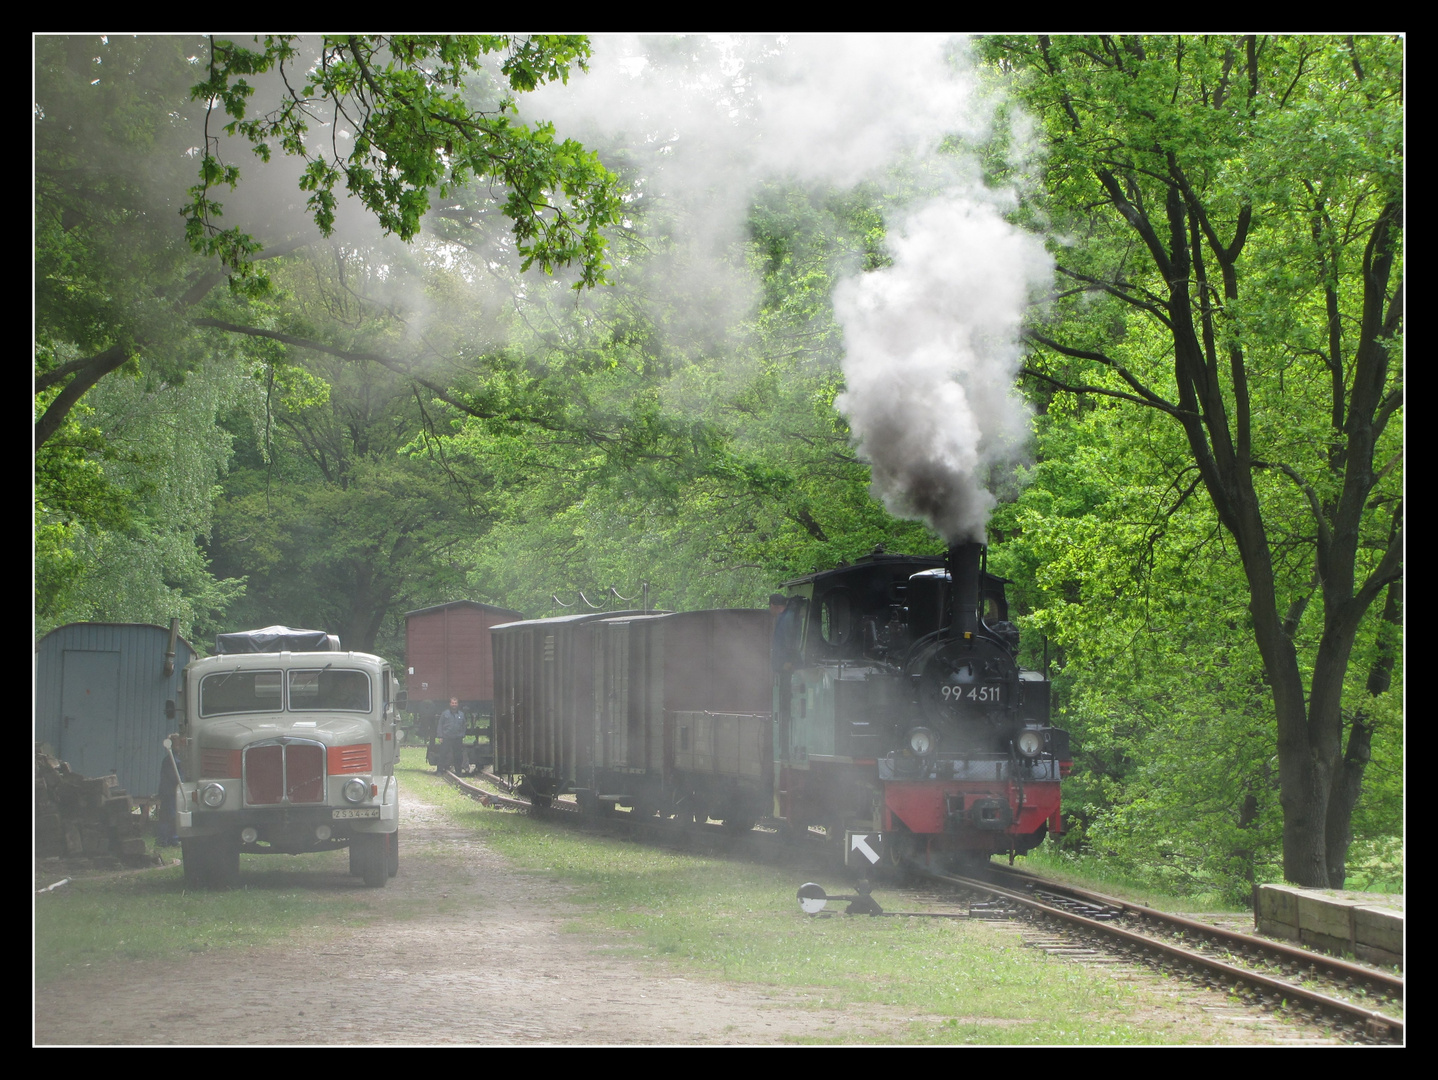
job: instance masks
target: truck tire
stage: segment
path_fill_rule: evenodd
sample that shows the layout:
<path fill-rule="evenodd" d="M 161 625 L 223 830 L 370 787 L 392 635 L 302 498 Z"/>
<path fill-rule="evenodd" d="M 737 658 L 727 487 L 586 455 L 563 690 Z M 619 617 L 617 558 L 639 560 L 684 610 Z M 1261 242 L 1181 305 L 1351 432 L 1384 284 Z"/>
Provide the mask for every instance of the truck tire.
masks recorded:
<path fill-rule="evenodd" d="M 188 838 L 181 841 L 183 872 L 185 885 L 190 888 L 203 888 L 208 886 L 210 879 L 210 841 L 205 838 Z"/>
<path fill-rule="evenodd" d="M 383 887 L 389 878 L 388 869 L 387 838 L 385 834 L 363 834 L 352 840 L 351 851 L 358 860 L 362 879 L 367 887 Z"/>
<path fill-rule="evenodd" d="M 214 839 L 211 854 L 211 888 L 230 888 L 237 884 L 239 873 L 240 844 L 237 837 L 223 837 Z"/>
<path fill-rule="evenodd" d="M 220 837 L 199 837 L 181 841 L 184 878 L 187 887 L 212 889 L 233 887 L 238 877 L 240 848 L 238 841 Z"/>
<path fill-rule="evenodd" d="M 397 876 L 399 868 L 399 833 L 397 828 L 395 832 L 386 836 L 386 856 L 387 872 L 389 877 Z"/>

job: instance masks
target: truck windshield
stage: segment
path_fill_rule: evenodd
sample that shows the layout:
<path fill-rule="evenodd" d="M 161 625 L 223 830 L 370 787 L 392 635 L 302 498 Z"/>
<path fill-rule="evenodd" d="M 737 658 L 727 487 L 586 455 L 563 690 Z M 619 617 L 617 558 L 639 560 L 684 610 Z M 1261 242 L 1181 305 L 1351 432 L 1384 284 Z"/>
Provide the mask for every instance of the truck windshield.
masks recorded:
<path fill-rule="evenodd" d="M 368 675 L 364 671 L 324 669 L 326 670 L 294 670 L 289 672 L 289 708 L 293 711 L 370 711 L 370 684 Z"/>
<path fill-rule="evenodd" d="M 205 676 L 200 685 L 200 715 L 207 716 L 243 712 L 273 712 L 282 708 L 281 693 L 281 672 L 277 670 L 265 671 L 246 671 L 235 670 Z"/>
<path fill-rule="evenodd" d="M 200 685 L 200 716 L 209 716 L 250 712 L 279 712 L 286 708 L 282 688 L 287 687 L 288 710 L 293 711 L 369 711 L 371 706 L 370 678 L 366 672 L 353 670 L 316 669 L 310 670 L 229 671 L 204 676 Z"/>

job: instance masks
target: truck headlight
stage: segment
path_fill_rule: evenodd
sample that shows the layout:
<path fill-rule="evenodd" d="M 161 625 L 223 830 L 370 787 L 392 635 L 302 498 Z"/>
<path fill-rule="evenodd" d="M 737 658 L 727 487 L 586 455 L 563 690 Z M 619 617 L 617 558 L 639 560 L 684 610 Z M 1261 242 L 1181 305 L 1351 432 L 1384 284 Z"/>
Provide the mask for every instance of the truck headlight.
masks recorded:
<path fill-rule="evenodd" d="M 207 808 L 216 809 L 224 804 L 226 797 L 226 790 L 221 784 L 211 782 L 205 785 L 201 790 L 201 801 Z"/>
<path fill-rule="evenodd" d="M 358 804 L 364 801 L 368 793 L 369 785 L 366 781 L 356 777 L 347 780 L 342 789 L 343 796 L 346 801 L 353 804 Z"/>

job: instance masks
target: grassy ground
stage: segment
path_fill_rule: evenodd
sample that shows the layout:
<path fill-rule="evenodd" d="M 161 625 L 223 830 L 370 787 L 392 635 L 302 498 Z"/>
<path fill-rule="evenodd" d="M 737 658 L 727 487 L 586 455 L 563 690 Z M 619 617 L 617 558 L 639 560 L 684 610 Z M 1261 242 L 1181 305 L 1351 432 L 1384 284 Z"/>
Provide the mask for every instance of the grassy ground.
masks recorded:
<path fill-rule="evenodd" d="M 350 894 L 295 883 L 295 871 L 329 868 L 342 873 L 348 865 L 345 851 L 287 858 L 242 855 L 244 887 L 231 891 L 186 890 L 180 866 L 77 878 L 61 888 L 37 898 L 34 913 L 36 983 L 43 983 L 91 965 L 115 960 L 167 960 L 198 952 L 232 950 L 299 937 L 329 938 L 368 921 L 368 904 Z M 174 859 L 179 849 L 164 849 Z"/>
<path fill-rule="evenodd" d="M 1145 980 L 1118 980 L 1025 946 L 1014 929 L 968 920 L 803 916 L 794 893 L 804 878 L 816 879 L 831 894 L 849 890 L 840 870 L 828 875 L 719 856 L 709 858 L 591 834 L 516 813 L 481 808 L 431 774 L 416 747 L 402 752 L 401 775 L 406 789 L 441 807 L 452 822 L 474 832 L 537 881 L 566 884 L 575 903 L 566 930 L 616 945 L 636 959 L 703 977 L 774 988 L 813 1004 L 818 1013 L 877 1009 L 912 1017 L 902 1041 L 918 1044 L 1087 1044 L 1199 1043 L 1227 1039 L 1210 1026 L 1172 1012 L 1172 996 L 1162 996 Z M 170 959 L 195 951 L 234 950 L 296 938 L 324 938 L 365 924 L 373 917 L 365 896 L 342 884 L 330 889 L 292 883 L 296 870 L 346 867 L 345 852 L 294 858 L 244 856 L 243 887 L 230 892 L 187 892 L 179 867 L 80 880 L 38 899 L 35 912 L 36 980 L 44 982 L 111 959 Z M 417 841 L 405 844 L 406 874 L 445 874 L 438 843 L 431 852 Z M 819 1026 L 811 1041 L 827 1042 Z"/>
<path fill-rule="evenodd" d="M 733 859 L 677 853 L 533 820 L 526 815 L 482 809 L 433 778 L 425 793 L 522 868 L 562 880 L 572 888 L 580 912 L 567 929 L 612 943 L 623 942 L 636 959 L 668 963 L 701 975 L 807 994 L 819 1010 L 862 1010 L 867 1006 L 896 1008 L 914 1017 L 906 1041 L 921 1044 L 1082 1045 L 1207 1042 L 1216 1036 L 1211 1028 L 1184 1026 L 1173 1017 L 1170 998 L 1157 999 L 1145 984 L 1095 976 L 1092 970 L 1024 946 L 1014 930 L 977 921 L 801 915 L 794 893 L 804 877 L 816 878 L 830 894 L 850 891 L 839 871 L 827 876 Z"/>

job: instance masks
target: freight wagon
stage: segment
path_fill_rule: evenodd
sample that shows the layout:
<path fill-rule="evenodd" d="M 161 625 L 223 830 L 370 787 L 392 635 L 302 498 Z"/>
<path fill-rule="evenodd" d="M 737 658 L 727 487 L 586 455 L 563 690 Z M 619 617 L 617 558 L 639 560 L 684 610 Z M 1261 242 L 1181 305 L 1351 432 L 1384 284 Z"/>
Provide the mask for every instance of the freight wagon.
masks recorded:
<path fill-rule="evenodd" d="M 452 699 L 458 699 L 469 721 L 465 757 L 469 766 L 482 766 L 492 760 L 492 749 L 487 741 L 493 713 L 494 685 L 490 633 L 492 626 L 524 619 L 523 613 L 473 601 L 461 600 L 406 612 L 406 672 L 407 710 L 416 715 L 418 736 L 428 743 L 430 764 L 438 763 L 436 720 Z"/>
<path fill-rule="evenodd" d="M 621 612 L 559 617 L 493 628 L 496 680 L 496 771 L 524 776 L 523 792 L 540 806 L 567 792 L 576 794 L 583 808 L 605 812 L 624 805 L 641 818 L 658 814 L 702 822 L 712 818 L 745 831 L 772 811 L 772 717 L 769 642 L 772 619 L 766 610 L 719 610 L 678 613 Z"/>

